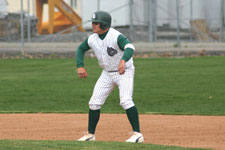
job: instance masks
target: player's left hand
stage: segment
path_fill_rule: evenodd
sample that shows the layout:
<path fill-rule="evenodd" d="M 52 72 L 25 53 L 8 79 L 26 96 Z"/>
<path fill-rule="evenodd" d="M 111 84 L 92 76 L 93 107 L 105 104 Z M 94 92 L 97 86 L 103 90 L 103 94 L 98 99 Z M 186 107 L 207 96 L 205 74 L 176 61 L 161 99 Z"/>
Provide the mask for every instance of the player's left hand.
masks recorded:
<path fill-rule="evenodd" d="M 120 60 L 120 63 L 118 67 L 118 71 L 120 75 L 124 74 L 125 72 L 125 60 Z"/>

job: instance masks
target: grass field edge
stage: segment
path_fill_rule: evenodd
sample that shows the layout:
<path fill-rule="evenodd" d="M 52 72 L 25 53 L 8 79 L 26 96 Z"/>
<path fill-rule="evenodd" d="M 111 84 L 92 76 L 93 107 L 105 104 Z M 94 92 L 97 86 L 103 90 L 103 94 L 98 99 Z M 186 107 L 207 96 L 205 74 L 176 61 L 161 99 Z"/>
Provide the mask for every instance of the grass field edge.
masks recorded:
<path fill-rule="evenodd" d="M 66 111 L 45 111 L 41 112 L 35 111 L 12 111 L 14 112 L 10 111 L 0 111 L 0 114 L 88 114 L 88 112 Z M 216 114 L 202 113 L 178 113 L 162 112 L 148 112 L 142 113 L 142 112 L 138 114 L 140 115 L 179 115 L 183 116 L 181 115 L 199 116 L 225 116 L 225 114 L 220 113 Z M 127 114 L 124 112 L 125 113 L 115 112 L 101 112 L 101 114 Z"/>
<path fill-rule="evenodd" d="M 5 141 L 8 142 L 15 142 L 19 143 L 19 142 L 27 144 L 32 143 L 32 142 L 37 144 L 35 145 L 36 147 L 39 142 L 41 146 L 41 143 L 47 143 L 49 142 L 57 144 L 63 143 L 67 142 L 65 143 L 76 145 L 80 145 L 85 146 L 83 147 L 87 148 L 89 144 L 91 148 L 94 145 L 108 145 L 108 146 L 112 145 L 123 146 L 123 144 L 126 148 L 129 144 L 130 147 L 134 146 L 137 147 L 147 146 L 151 147 L 152 150 L 156 148 L 161 150 L 172 150 L 169 148 L 175 148 L 173 149 L 177 150 L 181 148 L 183 150 L 213 150 L 215 149 L 207 148 L 196 148 L 186 147 L 171 145 L 162 145 L 147 143 L 140 144 L 134 143 L 130 143 L 115 141 L 97 141 L 83 142 L 72 140 L 20 140 L 12 139 L 14 140 L 6 139 L 0 139 L 0 143 Z M 63 147 L 59 147 L 60 150 Z"/>

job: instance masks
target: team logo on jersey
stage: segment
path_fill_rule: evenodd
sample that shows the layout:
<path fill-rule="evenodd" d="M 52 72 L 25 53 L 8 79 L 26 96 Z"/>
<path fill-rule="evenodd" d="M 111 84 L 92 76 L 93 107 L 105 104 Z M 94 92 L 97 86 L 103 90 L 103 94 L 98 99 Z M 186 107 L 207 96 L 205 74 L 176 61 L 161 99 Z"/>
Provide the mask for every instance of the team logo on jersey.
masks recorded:
<path fill-rule="evenodd" d="M 113 56 L 117 54 L 117 50 L 111 47 L 107 47 L 107 52 L 109 56 Z"/>

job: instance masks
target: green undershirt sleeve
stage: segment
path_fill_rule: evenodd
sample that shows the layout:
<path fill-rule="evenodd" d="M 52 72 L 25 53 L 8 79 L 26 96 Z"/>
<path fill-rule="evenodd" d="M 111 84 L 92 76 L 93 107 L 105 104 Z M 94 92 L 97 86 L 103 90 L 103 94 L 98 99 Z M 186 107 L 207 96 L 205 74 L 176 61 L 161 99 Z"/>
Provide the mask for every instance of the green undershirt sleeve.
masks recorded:
<path fill-rule="evenodd" d="M 123 55 L 121 59 L 124 60 L 125 60 L 126 63 L 133 55 L 134 54 L 134 50 L 130 48 L 126 48 Z"/>
<path fill-rule="evenodd" d="M 121 59 L 126 61 L 126 62 L 132 57 L 134 53 L 134 49 L 130 48 L 126 48 L 125 50 L 125 45 L 131 43 L 125 36 L 121 34 L 121 35 L 118 36 L 117 43 L 121 50 L 125 52 L 124 53 Z"/>
<path fill-rule="evenodd" d="M 79 46 L 76 51 L 76 62 L 77 68 L 81 67 L 85 66 L 84 65 L 83 61 L 85 52 L 89 50 L 90 48 L 88 44 L 88 38 L 86 38 Z"/>

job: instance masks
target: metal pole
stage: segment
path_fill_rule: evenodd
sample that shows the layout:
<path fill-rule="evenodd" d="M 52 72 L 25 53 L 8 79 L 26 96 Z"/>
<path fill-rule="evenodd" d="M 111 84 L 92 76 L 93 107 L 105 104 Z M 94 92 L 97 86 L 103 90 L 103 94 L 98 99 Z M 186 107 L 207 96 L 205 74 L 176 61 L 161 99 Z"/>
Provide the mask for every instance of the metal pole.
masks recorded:
<path fill-rule="evenodd" d="M 157 39 L 157 9 L 158 5 L 157 4 L 157 0 L 152 0 L 152 12 L 153 16 L 152 14 L 153 20 L 152 18 L 153 26 L 153 34 L 152 32 L 153 36 L 153 41 L 156 41 Z"/>
<path fill-rule="evenodd" d="M 36 9 L 35 0 L 32 0 L 32 4 L 33 14 L 32 12 L 33 16 L 36 16 Z"/>
<path fill-rule="evenodd" d="M 148 7 L 149 11 L 148 12 L 149 16 L 148 21 L 149 19 L 149 42 L 151 43 L 156 40 L 156 31 L 157 27 L 156 14 L 156 9 L 157 5 L 155 0 L 148 0 Z"/>
<path fill-rule="evenodd" d="M 220 29 L 220 42 L 223 42 L 223 37 L 224 23 L 224 0 L 222 0 L 220 1 L 221 5 L 221 13 L 220 17 L 221 15 L 220 20 L 220 26 L 221 24 Z"/>
<path fill-rule="evenodd" d="M 100 11 L 100 0 L 98 0 L 97 3 L 97 10 Z"/>
<path fill-rule="evenodd" d="M 179 50 L 178 51 L 178 55 L 180 55 L 180 24 L 179 11 L 179 0 L 176 0 L 176 4 L 177 16 L 177 43 Z"/>
<path fill-rule="evenodd" d="M 192 29 L 193 31 L 191 22 L 193 19 L 193 0 L 190 0 L 190 40 L 193 41 L 192 34 Z"/>
<path fill-rule="evenodd" d="M 27 19 L 28 23 L 27 29 L 28 31 L 27 35 L 28 39 L 28 42 L 30 42 L 30 37 L 31 39 L 30 32 L 30 0 L 26 1 L 28 2 L 27 5 L 28 17 L 27 15 L 28 19 L 28 21 Z"/>
<path fill-rule="evenodd" d="M 134 30 L 133 21 L 133 0 L 130 0 L 130 4 L 129 2 L 130 6 L 130 26 L 129 30 L 130 34 L 129 32 L 130 36 L 130 39 L 133 40 L 133 30 L 134 32 L 133 28 Z"/>
<path fill-rule="evenodd" d="M 21 6 L 20 18 L 21 17 L 20 19 L 21 23 L 20 22 L 21 28 L 21 45 L 22 49 L 21 50 L 22 57 L 24 57 L 24 33 L 23 20 L 23 0 L 20 0 Z"/>
<path fill-rule="evenodd" d="M 148 4 L 148 10 L 149 18 L 148 16 L 149 24 L 148 22 L 149 26 L 149 42 L 152 43 L 153 41 L 153 15 L 152 11 L 153 13 L 152 8 L 153 8 L 152 5 L 152 0 L 148 0 L 147 2 L 148 2 L 147 6 Z"/>

